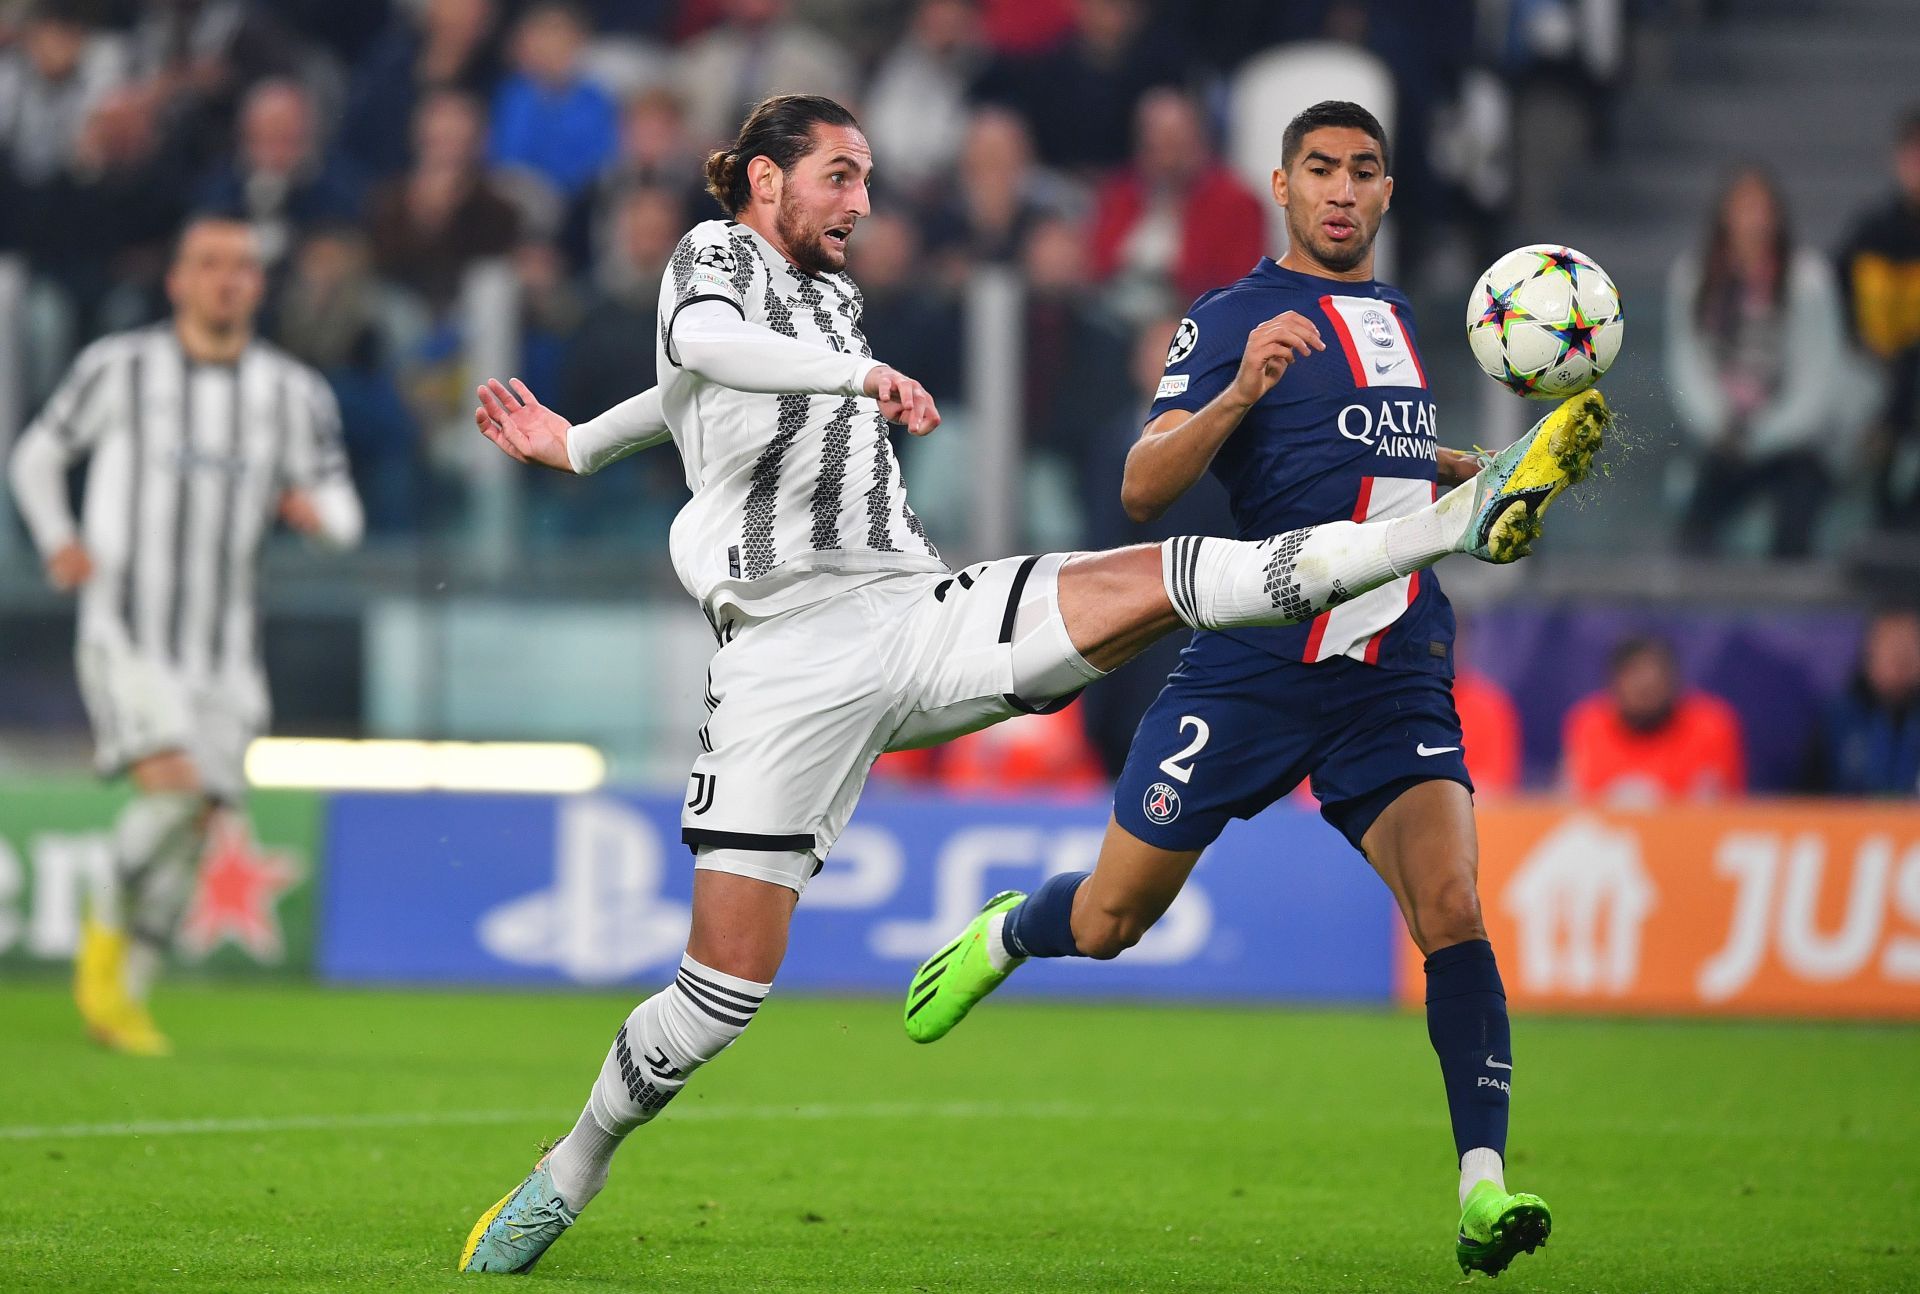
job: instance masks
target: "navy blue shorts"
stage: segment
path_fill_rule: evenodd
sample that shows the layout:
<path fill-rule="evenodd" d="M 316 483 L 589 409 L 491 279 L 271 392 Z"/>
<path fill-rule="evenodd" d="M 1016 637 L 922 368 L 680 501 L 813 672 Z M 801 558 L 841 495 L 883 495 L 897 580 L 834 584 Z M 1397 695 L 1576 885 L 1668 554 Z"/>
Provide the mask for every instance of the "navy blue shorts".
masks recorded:
<path fill-rule="evenodd" d="M 1462 752 L 1463 738 L 1449 680 L 1437 674 L 1388 670 L 1343 658 L 1307 665 L 1208 635 L 1190 648 L 1137 729 L 1115 793 L 1115 816 L 1120 825 L 1147 844 L 1174 851 L 1202 850 L 1235 818 L 1251 818 L 1309 778 L 1323 816 L 1358 849 L 1363 836 L 1387 805 L 1415 783 L 1442 778 L 1473 789 Z"/>

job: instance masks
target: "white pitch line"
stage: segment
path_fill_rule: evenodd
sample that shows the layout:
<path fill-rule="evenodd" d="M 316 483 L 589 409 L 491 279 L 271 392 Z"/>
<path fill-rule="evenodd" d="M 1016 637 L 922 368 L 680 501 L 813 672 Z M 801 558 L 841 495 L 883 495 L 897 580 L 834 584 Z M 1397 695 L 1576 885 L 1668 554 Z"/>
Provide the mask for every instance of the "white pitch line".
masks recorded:
<path fill-rule="evenodd" d="M 573 1114 L 557 1109 L 519 1110 L 431 1111 L 368 1114 L 268 1116 L 214 1119 L 150 1120 L 123 1122 L 0 1126 L 0 1141 L 247 1134 L 406 1128 L 563 1121 Z M 690 1103 L 675 1107 L 669 1117 L 676 1121 L 894 1119 L 1086 1118 L 1109 1113 L 1073 1103 L 1030 1103 L 1024 1104 L 948 1102 L 726 1106 Z"/>

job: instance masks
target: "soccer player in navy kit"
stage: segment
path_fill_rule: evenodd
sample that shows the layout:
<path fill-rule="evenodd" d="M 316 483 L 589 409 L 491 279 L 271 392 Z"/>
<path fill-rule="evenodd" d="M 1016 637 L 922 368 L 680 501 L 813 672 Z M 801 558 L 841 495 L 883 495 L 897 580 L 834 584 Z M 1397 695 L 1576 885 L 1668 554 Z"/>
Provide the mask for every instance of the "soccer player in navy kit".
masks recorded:
<path fill-rule="evenodd" d="M 1095 871 L 1054 876 L 1031 895 L 997 895 L 961 936 L 925 962 L 908 997 L 907 1031 L 919 1042 L 938 1039 L 1028 956 L 1114 956 L 1137 941 L 1172 902 L 1203 850 L 1234 817 L 1252 817 L 1308 778 L 1324 815 L 1382 875 L 1426 958 L 1428 1031 L 1441 1065 L 1460 1164 L 1459 1263 L 1494 1274 L 1547 1239 L 1551 1215 L 1539 1197 L 1506 1191 L 1503 1164 L 1513 1060 L 1504 991 L 1480 915 L 1472 792 L 1452 697 L 1454 614 L 1430 568 L 1362 593 L 1303 623 L 1282 627 L 1197 631 L 1162 694 L 1142 719 L 1116 790 L 1114 814 Z M 1137 521 L 1157 516 L 1210 468 L 1227 489 L 1240 540 L 1259 539 L 1317 523 L 1404 517 L 1481 469 L 1482 460 L 1437 446 L 1434 409 L 1407 299 L 1373 277 L 1373 242 L 1391 197 L 1386 138 L 1375 117 L 1358 105 L 1330 100 L 1302 112 L 1286 129 L 1273 194 L 1286 210 L 1291 250 L 1197 301 L 1178 329 L 1145 431 L 1127 460 L 1122 502 Z M 1586 394 L 1592 437 L 1567 446 L 1583 476 L 1608 415 L 1596 392 Z"/>

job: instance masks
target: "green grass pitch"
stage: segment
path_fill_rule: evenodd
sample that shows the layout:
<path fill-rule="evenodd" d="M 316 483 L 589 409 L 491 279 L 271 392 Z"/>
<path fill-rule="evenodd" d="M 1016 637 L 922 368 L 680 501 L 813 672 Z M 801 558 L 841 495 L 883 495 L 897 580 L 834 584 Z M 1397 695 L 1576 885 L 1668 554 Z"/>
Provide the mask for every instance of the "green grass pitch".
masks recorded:
<path fill-rule="evenodd" d="M 0 987 L 0 1290 L 444 1291 L 489 1283 L 561 1291 L 1411 1291 L 1456 1288 L 1452 1155 L 1437 1070 L 1418 1015 L 1314 1010 L 992 1004 L 935 1047 L 907 1043 L 891 1001 L 773 999 L 744 1039 L 622 1152 L 608 1189 L 524 1284 L 452 1272 L 470 1222 L 523 1175 L 541 1139 L 565 1130 L 630 998 L 193 987 L 164 990 L 158 1010 L 180 1051 L 164 1062 L 115 1057 L 84 1043 L 63 992 L 46 982 Z M 1552 1245 L 1517 1262 L 1496 1288 L 1550 1291 L 1920 1291 L 1920 1029 L 1888 1027 L 1520 1019 L 1511 1184 L 1543 1193 L 1557 1217 Z"/>

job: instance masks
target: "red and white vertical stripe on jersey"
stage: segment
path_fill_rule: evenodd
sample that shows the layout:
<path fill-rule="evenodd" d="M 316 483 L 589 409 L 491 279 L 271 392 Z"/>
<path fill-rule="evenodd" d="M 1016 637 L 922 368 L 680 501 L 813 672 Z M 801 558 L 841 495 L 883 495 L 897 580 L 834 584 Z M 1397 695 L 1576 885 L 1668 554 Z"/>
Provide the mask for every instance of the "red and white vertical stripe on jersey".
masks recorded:
<path fill-rule="evenodd" d="M 1426 379 L 1409 334 L 1394 305 L 1373 298 L 1325 295 L 1318 302 L 1331 323 L 1356 387 L 1426 387 Z"/>
<path fill-rule="evenodd" d="M 1420 587 L 1420 572 L 1415 572 L 1364 593 L 1314 618 L 1302 659 L 1310 664 L 1342 656 L 1376 664 L 1385 633 L 1416 600 Z M 1356 522 L 1381 521 L 1407 515 L 1438 497 L 1435 483 L 1411 478 L 1363 477 L 1352 519 Z"/>

